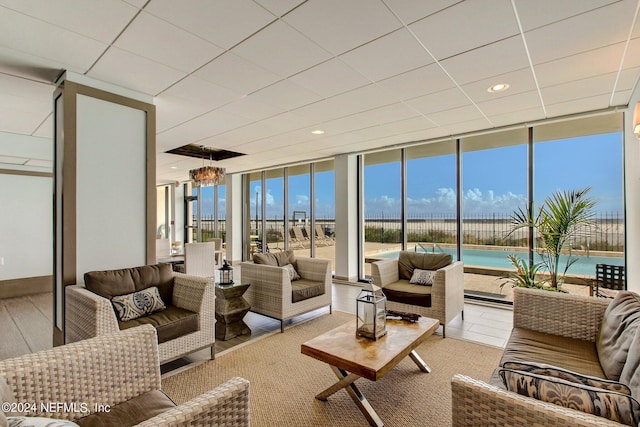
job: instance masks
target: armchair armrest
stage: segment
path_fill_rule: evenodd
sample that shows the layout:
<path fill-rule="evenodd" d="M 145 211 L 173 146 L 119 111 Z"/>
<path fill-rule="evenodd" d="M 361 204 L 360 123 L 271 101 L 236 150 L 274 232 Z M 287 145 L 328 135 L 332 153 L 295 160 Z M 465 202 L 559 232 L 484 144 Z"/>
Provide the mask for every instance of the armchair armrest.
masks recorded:
<path fill-rule="evenodd" d="M 297 264 L 296 270 L 302 278 L 318 282 L 330 283 L 331 269 L 331 261 L 327 259 L 304 257 L 298 257 L 296 262 Z"/>
<path fill-rule="evenodd" d="M 454 427 L 465 426 L 502 426 L 525 425 L 586 426 L 620 426 L 620 424 L 604 418 L 523 396 L 456 373 L 452 379 L 451 385 L 452 391 L 452 415 Z"/>
<path fill-rule="evenodd" d="M 545 333 L 595 342 L 605 312 L 610 300 L 587 296 L 524 288 L 514 288 L 514 327 L 525 328 Z"/>
<path fill-rule="evenodd" d="M 157 416 L 140 423 L 138 427 L 161 427 L 200 426 L 204 427 L 213 426 L 250 426 L 249 399 L 249 381 L 239 377 L 234 377 L 219 386 Z"/>
<path fill-rule="evenodd" d="M 376 286 L 382 287 L 399 280 L 399 276 L 398 259 L 390 259 L 386 260 L 382 260 L 371 263 L 371 271 L 373 282 Z"/>
<path fill-rule="evenodd" d="M 65 287 L 66 332 L 65 339 L 67 343 L 70 343 L 101 335 L 119 331 L 118 322 L 113 308 L 111 302 L 107 299 L 88 290 L 82 285 L 73 285 Z"/>
<path fill-rule="evenodd" d="M 113 406 L 134 397 L 153 390 L 159 390 L 161 385 L 156 330 L 150 325 L 144 325 L 123 331 L 104 335 L 43 351 L 0 361 L 0 376 L 4 377 L 18 402 L 36 402 L 36 410 L 28 415 L 74 420 L 90 414 L 97 404 Z M 79 411 L 69 408 L 70 412 L 56 408 L 51 412 L 43 412 L 40 404 L 49 402 L 86 403 L 88 412 Z"/>
<path fill-rule="evenodd" d="M 462 261 L 456 261 L 436 271 L 433 282 L 432 289 L 432 307 L 444 307 L 444 320 L 446 324 L 464 309 L 464 266 Z"/>
<path fill-rule="evenodd" d="M 208 301 L 213 298 L 204 298 L 207 294 L 215 296 L 215 285 L 214 278 L 189 275 L 178 273 L 174 273 L 173 299 L 172 302 L 174 306 L 198 313 L 203 310 L 203 304 L 211 303 L 212 309 L 215 310 L 214 304 L 213 300 Z"/>

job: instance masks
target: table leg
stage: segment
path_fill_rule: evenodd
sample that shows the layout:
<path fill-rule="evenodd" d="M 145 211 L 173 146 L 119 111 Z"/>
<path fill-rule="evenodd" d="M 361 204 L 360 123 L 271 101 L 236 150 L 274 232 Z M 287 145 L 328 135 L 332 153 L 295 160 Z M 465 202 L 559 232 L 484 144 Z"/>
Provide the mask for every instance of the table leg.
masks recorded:
<path fill-rule="evenodd" d="M 430 373 L 431 369 L 417 353 L 414 349 L 409 354 L 410 357 L 423 372 Z"/>
<path fill-rule="evenodd" d="M 327 397 L 333 394 L 343 388 L 346 390 L 356 405 L 363 414 L 371 426 L 378 427 L 383 427 L 384 424 L 368 401 L 354 383 L 360 376 L 352 373 L 350 374 L 346 371 L 331 365 L 330 366 L 335 374 L 339 379 L 339 381 L 316 396 L 317 399 L 322 400 L 327 400 Z"/>

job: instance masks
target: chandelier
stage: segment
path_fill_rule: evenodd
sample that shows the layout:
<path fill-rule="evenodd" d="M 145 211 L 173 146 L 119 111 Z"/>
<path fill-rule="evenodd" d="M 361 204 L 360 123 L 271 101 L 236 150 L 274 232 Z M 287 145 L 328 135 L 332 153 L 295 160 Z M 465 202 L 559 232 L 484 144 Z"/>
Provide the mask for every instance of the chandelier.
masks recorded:
<path fill-rule="evenodd" d="M 217 167 L 209 166 L 204 166 L 200 168 L 194 169 L 189 171 L 189 176 L 193 183 L 197 187 L 218 185 L 223 181 L 225 173 L 225 169 Z"/>
<path fill-rule="evenodd" d="M 203 157 L 203 166 L 199 168 L 190 170 L 189 172 L 189 176 L 192 181 L 195 187 L 210 186 L 216 185 L 220 184 L 223 180 L 225 175 L 225 170 L 224 168 L 209 166 L 204 166 L 204 155 Z M 209 160 L 211 163 L 211 154 L 209 154 Z M 204 150 L 203 145 L 200 149 Z"/>

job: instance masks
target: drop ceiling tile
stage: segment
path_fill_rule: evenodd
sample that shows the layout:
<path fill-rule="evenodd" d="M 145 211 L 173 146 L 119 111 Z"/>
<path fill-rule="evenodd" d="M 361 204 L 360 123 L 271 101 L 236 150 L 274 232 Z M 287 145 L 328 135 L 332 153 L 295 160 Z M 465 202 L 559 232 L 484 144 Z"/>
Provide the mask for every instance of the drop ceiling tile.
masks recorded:
<path fill-rule="evenodd" d="M 193 71 L 222 53 L 223 49 L 163 20 L 143 11 L 126 29 L 113 45 L 135 54 L 188 73 Z"/>
<path fill-rule="evenodd" d="M 515 94 L 477 103 L 478 106 L 486 116 L 494 116 L 515 111 L 528 110 L 537 107 L 541 107 L 542 104 L 537 90 L 532 90 L 532 91 Z M 547 102 L 546 97 L 544 102 Z"/>
<path fill-rule="evenodd" d="M 202 139 L 217 135 L 247 124 L 249 120 L 242 117 L 219 110 L 215 110 L 193 119 L 185 123 L 163 132 L 157 133 L 157 140 L 161 143 L 173 144 L 175 146 L 180 146 L 196 142 Z"/>
<path fill-rule="evenodd" d="M 528 0 L 516 0 L 515 4 L 524 31 L 528 31 L 532 29 L 563 20 L 568 18 L 615 2 L 615 0 L 564 0 L 559 2 L 556 0 L 537 0 L 533 2 Z"/>
<path fill-rule="evenodd" d="M 385 2 L 387 5 L 394 13 L 400 17 L 405 24 L 409 24 L 449 7 L 460 1 L 461 0 L 442 0 L 437 2 L 405 0 L 386 0 Z"/>
<path fill-rule="evenodd" d="M 612 98 L 611 103 L 612 106 L 622 106 L 627 105 L 630 101 L 632 94 L 633 90 L 624 90 L 620 91 L 617 91 Z M 629 110 L 631 115 L 633 110 Z"/>
<path fill-rule="evenodd" d="M 316 93 L 310 90 L 296 84 L 288 80 L 282 80 L 258 91 L 249 96 L 254 100 L 263 103 L 273 105 L 283 110 L 291 110 L 320 100 L 322 97 Z"/>
<path fill-rule="evenodd" d="M 339 59 L 331 59 L 295 75 L 288 79 L 297 84 L 313 91 L 326 97 L 330 97 L 371 83 L 371 81 L 351 68 Z"/>
<path fill-rule="evenodd" d="M 412 118 L 420 115 L 412 108 L 403 103 L 396 103 L 394 104 L 388 105 L 361 113 L 359 115 L 369 120 L 373 124 L 378 125 Z"/>
<path fill-rule="evenodd" d="M 436 127 L 436 126 L 431 120 L 423 116 L 419 116 L 408 119 L 396 121 L 378 126 L 385 130 L 390 132 L 390 134 L 403 134 L 420 130 L 429 129 Z"/>
<path fill-rule="evenodd" d="M 12 76 L 18 76 L 49 84 L 52 84 L 62 72 L 66 69 L 70 71 L 79 71 L 78 69 L 53 60 L 17 51 L 16 50 L 0 46 L 0 72 Z"/>
<path fill-rule="evenodd" d="M 475 120 L 480 120 L 484 117 L 474 105 L 465 105 L 458 107 L 449 109 L 445 111 L 440 111 L 428 114 L 427 117 L 439 126 L 446 126 L 463 122 L 471 122 Z"/>
<path fill-rule="evenodd" d="M 0 95 L 0 129 L 6 132 L 15 133 L 25 135 L 31 135 L 46 118 L 50 110 L 48 111 L 38 111 L 32 108 L 30 103 L 23 98 L 19 98 Z"/>
<path fill-rule="evenodd" d="M 106 44 L 25 15 L 3 8 L 0 17 L 0 46 L 19 51 L 26 54 L 48 59 L 57 63 L 67 64 L 69 68 L 79 69 L 85 71 L 91 66 L 107 47 Z"/>
<path fill-rule="evenodd" d="M 521 36 L 514 36 L 461 54 L 451 58 L 441 61 L 441 64 L 458 84 L 462 85 L 494 76 L 521 69 L 529 66 L 528 60 Z"/>
<path fill-rule="evenodd" d="M 25 165 L 28 161 L 29 159 L 24 157 L 20 157 L 8 156 L 0 155 L 0 164 L 21 165 Z"/>
<path fill-rule="evenodd" d="M 229 49 L 243 40 L 250 36 L 275 19 L 273 15 L 257 4 L 249 0 L 194 0 L 186 2 L 179 2 L 172 0 L 153 0 L 145 7 L 146 11 L 178 26 L 225 49 Z"/>
<path fill-rule="evenodd" d="M 340 59 L 369 79 L 376 81 L 390 77 L 433 63 L 433 59 L 407 30 L 403 28 L 341 55 Z"/>
<path fill-rule="evenodd" d="M 193 103 L 208 107 L 210 110 L 224 105 L 234 100 L 241 98 L 241 96 L 231 90 L 209 82 L 193 75 L 189 75 L 166 90 L 161 94 L 176 97 L 178 97 Z"/>
<path fill-rule="evenodd" d="M 46 118 L 37 128 L 33 133 L 33 136 L 40 137 L 49 138 L 53 138 L 54 133 L 53 120 L 52 118 L 53 116 L 51 112 Z"/>
<path fill-rule="evenodd" d="M 536 90 L 536 86 L 531 69 L 528 67 L 522 69 L 496 76 L 489 77 L 489 78 L 462 85 L 462 88 L 474 102 L 480 102 L 498 99 L 520 93 Z M 496 83 L 506 83 L 510 85 L 507 91 L 491 93 L 487 90 Z"/>
<path fill-rule="evenodd" d="M 29 159 L 25 164 L 25 166 L 29 166 L 36 167 L 51 169 L 53 167 L 53 163 L 51 160 L 35 159 Z"/>
<path fill-rule="evenodd" d="M 545 104 L 555 104 L 578 99 L 601 95 L 606 95 L 611 96 L 616 79 L 617 72 L 602 75 L 546 87 L 541 89 L 542 94 Z"/>
<path fill-rule="evenodd" d="M 204 105 L 195 103 L 179 97 L 162 94 L 154 98 L 154 103 L 156 106 L 156 128 L 159 133 L 186 122 L 210 111 L 212 109 Z"/>
<path fill-rule="evenodd" d="M 277 21 L 260 31 L 259 35 L 249 38 L 234 48 L 233 53 L 247 60 L 255 63 L 283 77 L 287 77 L 314 66 L 330 58 L 330 54 L 297 31 L 280 21 Z"/>
<path fill-rule="evenodd" d="M 586 52 L 535 66 L 535 70 L 538 82 L 541 87 L 545 87 L 614 72 L 618 71 L 619 63 L 619 59 L 623 53 L 624 43 L 614 45 Z"/>
<path fill-rule="evenodd" d="M 525 36 L 533 64 L 538 64 L 558 59 L 579 53 L 593 50 L 625 41 L 629 33 L 631 21 L 628 17 L 635 14 L 635 2 L 619 2 L 606 8 L 598 9 L 546 26 L 526 32 Z M 621 57 L 618 57 L 616 66 L 620 64 Z"/>
<path fill-rule="evenodd" d="M 432 64 L 377 82 L 377 84 L 389 90 L 403 100 L 415 98 L 426 94 L 438 92 L 455 87 L 455 83 L 451 79 L 442 69 L 438 64 Z"/>
<path fill-rule="evenodd" d="M 510 0 L 486 0 L 484 1 L 469 1 L 461 2 L 408 26 L 419 38 L 435 57 L 439 60 L 470 50 L 519 34 L 517 23 Z M 487 13 L 488 9 L 492 13 Z"/>
<path fill-rule="evenodd" d="M 117 48 L 111 47 L 88 73 L 89 76 L 101 80 L 152 95 L 156 95 L 185 76 L 184 72 L 177 70 Z"/>
<path fill-rule="evenodd" d="M 477 119 L 470 119 L 466 121 L 448 124 L 444 126 L 448 131 L 452 135 L 461 135 L 470 132 L 489 129 L 495 126 L 492 123 L 486 119 L 482 118 Z"/>
<path fill-rule="evenodd" d="M 284 15 L 296 7 L 304 2 L 304 0 L 254 0 L 268 10 L 276 16 L 280 17 Z"/>
<path fill-rule="evenodd" d="M 118 35 L 135 16 L 138 11 L 138 8 L 118 0 L 108 0 L 92 2 L 89 8 L 85 0 L 59 0 L 54 2 L 46 0 L 33 0 L 29 1 L 15 0 L 0 0 L 0 5 L 56 26 L 107 44 L 112 43 Z"/>
<path fill-rule="evenodd" d="M 457 88 L 453 88 L 415 98 L 405 102 L 423 114 L 429 115 L 436 112 L 448 110 L 470 104 L 469 99 Z"/>
<path fill-rule="evenodd" d="M 542 106 L 526 110 L 514 111 L 493 116 L 489 116 L 489 120 L 497 127 L 511 125 L 515 123 L 521 123 L 532 122 L 537 120 L 541 120 L 545 118 L 544 109 L 543 111 Z"/>
<path fill-rule="evenodd" d="M 281 79 L 278 75 L 236 55 L 230 52 L 227 52 L 212 61 L 194 73 L 198 77 L 233 90 L 239 94 L 245 95 L 267 86 Z"/>
<path fill-rule="evenodd" d="M 547 117 L 554 117 L 572 114 L 606 108 L 609 107 L 610 95 L 598 95 L 591 97 L 587 97 L 580 99 L 572 100 L 555 104 L 546 104 Z"/>
<path fill-rule="evenodd" d="M 640 67 L 634 67 L 636 68 L 631 68 L 623 70 L 620 74 L 616 87 L 616 91 L 624 90 L 633 89 L 637 83 L 640 76 Z"/>
<path fill-rule="evenodd" d="M 310 0 L 299 7 L 283 18 L 290 25 L 333 54 L 338 55 L 393 31 L 401 27 L 400 23 L 395 17 L 385 6 L 383 2 L 364 0 Z"/>
<path fill-rule="evenodd" d="M 636 67 L 640 66 L 640 38 L 634 38 L 629 41 L 628 49 L 625 55 L 624 63 L 623 64 L 623 68 L 629 68 Z"/>
<path fill-rule="evenodd" d="M 258 101 L 251 96 L 247 96 L 227 104 L 223 107 L 221 107 L 221 110 L 253 120 L 261 120 L 284 112 L 284 110 L 273 105 Z"/>

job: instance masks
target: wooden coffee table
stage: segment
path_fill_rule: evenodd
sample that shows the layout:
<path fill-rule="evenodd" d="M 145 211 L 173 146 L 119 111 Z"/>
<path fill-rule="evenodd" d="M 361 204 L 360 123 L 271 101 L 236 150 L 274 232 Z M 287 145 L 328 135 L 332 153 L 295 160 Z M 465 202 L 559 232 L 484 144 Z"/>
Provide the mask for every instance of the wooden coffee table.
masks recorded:
<path fill-rule="evenodd" d="M 401 320 L 386 320 L 387 335 L 375 341 L 362 337 L 356 337 L 356 327 L 355 320 L 332 330 L 302 344 L 300 352 L 329 364 L 339 381 L 317 395 L 316 399 L 326 401 L 329 396 L 344 388 L 351 397 L 372 426 L 384 426 L 383 422 L 357 387 L 354 382 L 361 377 L 373 381 L 381 379 L 403 359 L 408 355 L 416 364 L 421 371 L 429 373 L 430 369 L 414 349 L 435 332 L 439 325 L 439 320 L 422 317 L 419 321 L 414 323 Z"/>

